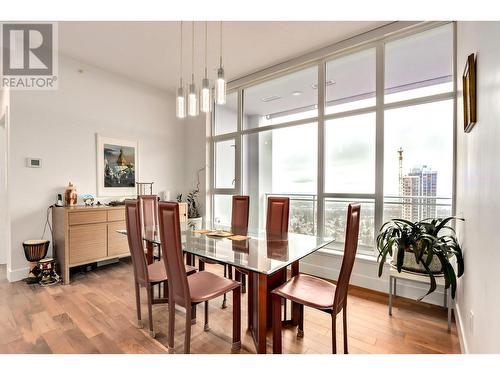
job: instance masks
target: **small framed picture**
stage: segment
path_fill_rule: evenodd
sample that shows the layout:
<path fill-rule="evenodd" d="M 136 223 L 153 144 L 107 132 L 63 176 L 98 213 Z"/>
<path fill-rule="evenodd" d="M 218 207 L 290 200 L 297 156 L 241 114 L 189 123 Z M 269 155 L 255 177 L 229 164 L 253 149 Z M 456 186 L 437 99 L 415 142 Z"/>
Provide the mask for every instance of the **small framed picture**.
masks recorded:
<path fill-rule="evenodd" d="M 476 60 L 474 54 L 470 54 L 467 59 L 462 81 L 463 81 L 463 97 L 464 119 L 464 132 L 468 133 L 471 131 L 477 120 L 476 117 L 477 114 L 476 109 Z"/>

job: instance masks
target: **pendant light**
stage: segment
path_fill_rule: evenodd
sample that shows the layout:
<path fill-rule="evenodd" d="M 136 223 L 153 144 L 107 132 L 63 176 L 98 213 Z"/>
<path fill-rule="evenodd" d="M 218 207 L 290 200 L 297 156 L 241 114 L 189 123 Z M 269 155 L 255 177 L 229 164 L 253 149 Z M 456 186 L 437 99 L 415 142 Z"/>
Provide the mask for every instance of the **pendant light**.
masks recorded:
<path fill-rule="evenodd" d="M 204 77 L 202 81 L 202 86 L 200 92 L 200 108 L 201 112 L 205 113 L 209 113 L 211 110 L 211 103 L 212 103 L 210 83 L 207 74 L 207 41 L 208 37 L 207 28 L 207 21 L 205 21 L 205 64 Z"/>
<path fill-rule="evenodd" d="M 220 63 L 219 67 L 217 71 L 216 90 L 216 102 L 218 105 L 222 105 L 226 103 L 226 83 L 224 74 L 224 70 L 222 64 L 222 21 L 220 21 L 220 57 L 219 61 Z"/>
<path fill-rule="evenodd" d="M 185 91 L 183 85 L 182 77 L 183 63 L 183 23 L 181 20 L 180 25 L 180 84 L 177 90 L 176 105 L 176 114 L 177 118 L 181 118 L 181 119 L 186 117 L 186 100 Z"/>
<path fill-rule="evenodd" d="M 198 115 L 198 97 L 194 80 L 194 38 L 195 26 L 193 20 L 192 25 L 192 73 L 191 77 L 192 79 L 189 85 L 188 96 L 188 114 L 190 117 L 194 117 Z"/>

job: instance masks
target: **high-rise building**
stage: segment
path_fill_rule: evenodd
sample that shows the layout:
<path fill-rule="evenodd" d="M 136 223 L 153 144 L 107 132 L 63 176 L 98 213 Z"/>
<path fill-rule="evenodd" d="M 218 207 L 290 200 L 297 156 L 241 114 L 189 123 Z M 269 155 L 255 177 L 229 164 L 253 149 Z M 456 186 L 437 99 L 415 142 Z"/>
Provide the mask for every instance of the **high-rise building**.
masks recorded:
<path fill-rule="evenodd" d="M 419 167 L 415 167 L 410 170 L 410 173 L 402 178 L 403 214 L 403 218 L 408 220 L 415 221 L 437 216 L 436 215 L 436 204 L 437 172 L 425 165 Z M 426 198 L 428 197 L 435 197 L 433 198 Z"/>

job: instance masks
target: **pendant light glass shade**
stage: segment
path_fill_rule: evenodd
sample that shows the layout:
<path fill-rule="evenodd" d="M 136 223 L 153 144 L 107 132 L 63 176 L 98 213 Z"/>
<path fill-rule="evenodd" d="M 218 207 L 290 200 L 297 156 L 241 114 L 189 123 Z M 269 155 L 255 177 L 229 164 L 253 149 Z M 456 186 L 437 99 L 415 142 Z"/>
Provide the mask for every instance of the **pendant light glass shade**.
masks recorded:
<path fill-rule="evenodd" d="M 220 54 L 219 59 L 220 63 L 219 67 L 217 71 L 217 77 L 215 87 L 215 100 L 217 105 L 222 105 L 226 103 L 226 83 L 224 71 L 222 61 L 222 21 L 219 25 L 220 29 L 220 35 L 219 33 L 220 41 Z"/>
<path fill-rule="evenodd" d="M 176 114 L 177 118 L 185 118 L 186 116 L 186 100 L 185 91 L 183 87 L 179 87 L 177 91 L 176 104 Z"/>
<path fill-rule="evenodd" d="M 188 115 L 192 117 L 196 116 L 199 114 L 198 107 L 198 96 L 196 91 L 196 87 L 193 81 L 189 86 L 188 97 Z"/>
<path fill-rule="evenodd" d="M 216 102 L 218 105 L 222 105 L 226 103 L 226 83 L 224 75 L 224 70 L 221 66 L 217 71 L 216 90 Z"/>
<path fill-rule="evenodd" d="M 202 86 L 200 92 L 200 111 L 204 113 L 207 113 L 211 112 L 212 95 L 212 91 L 210 87 L 210 83 L 207 77 L 202 80 Z"/>

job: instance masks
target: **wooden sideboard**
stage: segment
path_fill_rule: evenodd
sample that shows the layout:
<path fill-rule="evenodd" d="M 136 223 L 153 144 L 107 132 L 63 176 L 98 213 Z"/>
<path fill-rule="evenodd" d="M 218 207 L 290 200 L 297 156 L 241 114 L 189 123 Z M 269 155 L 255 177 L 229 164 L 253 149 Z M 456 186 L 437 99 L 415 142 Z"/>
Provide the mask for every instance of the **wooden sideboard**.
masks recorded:
<path fill-rule="evenodd" d="M 53 224 L 54 238 L 57 262 L 65 284 L 70 283 L 70 268 L 77 266 L 115 258 L 130 256 L 127 237 L 115 232 L 120 229 L 126 229 L 125 216 L 125 208 L 104 206 L 96 207 L 77 207 L 54 207 L 53 212 Z"/>
<path fill-rule="evenodd" d="M 105 206 L 93 207 L 77 206 L 75 207 L 54 207 L 52 213 L 54 237 L 54 242 L 56 253 L 56 259 L 65 284 L 70 283 L 70 268 L 91 263 L 130 256 L 127 237 L 115 231 L 126 228 L 124 206 L 114 207 Z M 180 222 L 187 222 L 187 203 L 179 203 Z"/>

